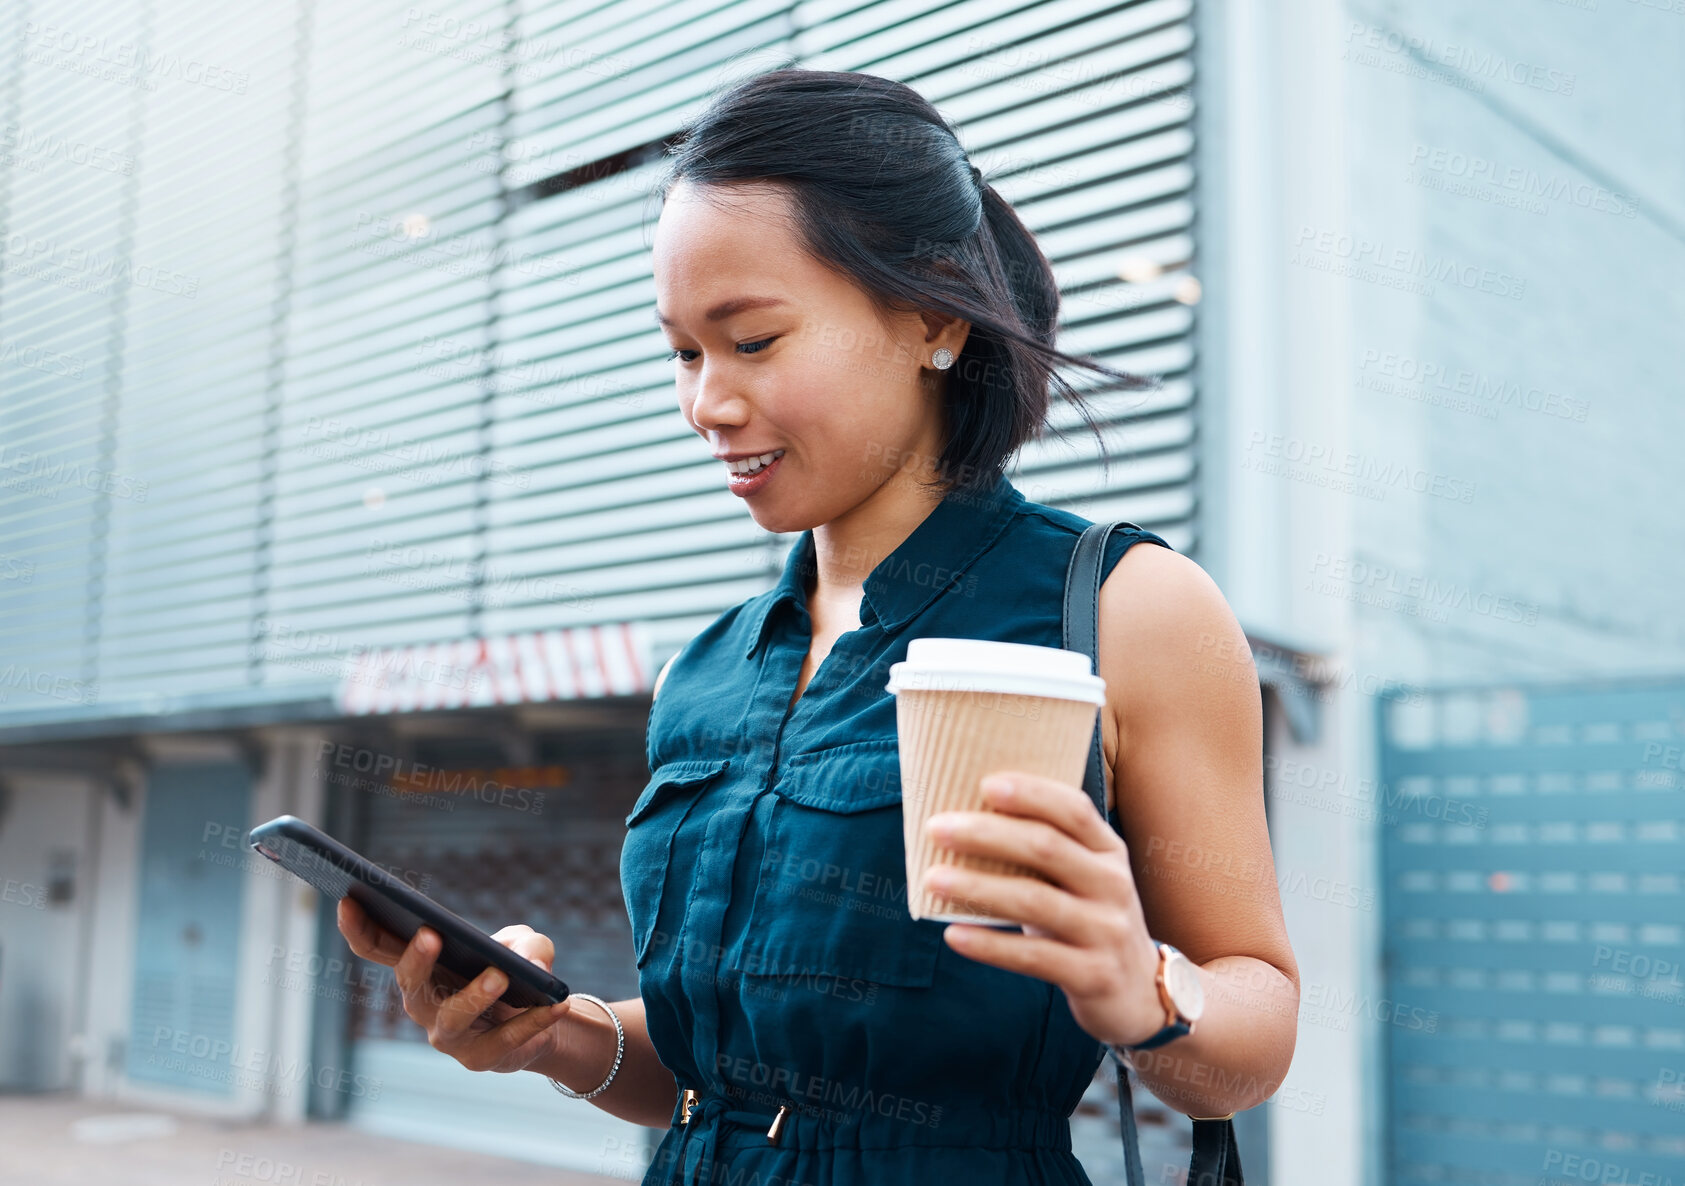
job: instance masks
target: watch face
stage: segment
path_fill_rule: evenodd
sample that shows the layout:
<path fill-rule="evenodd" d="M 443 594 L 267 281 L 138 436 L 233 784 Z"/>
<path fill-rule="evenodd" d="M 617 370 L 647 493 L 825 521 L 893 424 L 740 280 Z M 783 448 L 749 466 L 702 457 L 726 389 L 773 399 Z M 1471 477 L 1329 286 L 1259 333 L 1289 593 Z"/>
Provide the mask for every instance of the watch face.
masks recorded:
<path fill-rule="evenodd" d="M 1204 1002 L 1203 988 L 1195 964 L 1179 953 L 1169 957 L 1166 961 L 1164 971 L 1165 986 L 1179 1014 L 1191 1023 L 1198 1020 L 1202 1014 Z"/>

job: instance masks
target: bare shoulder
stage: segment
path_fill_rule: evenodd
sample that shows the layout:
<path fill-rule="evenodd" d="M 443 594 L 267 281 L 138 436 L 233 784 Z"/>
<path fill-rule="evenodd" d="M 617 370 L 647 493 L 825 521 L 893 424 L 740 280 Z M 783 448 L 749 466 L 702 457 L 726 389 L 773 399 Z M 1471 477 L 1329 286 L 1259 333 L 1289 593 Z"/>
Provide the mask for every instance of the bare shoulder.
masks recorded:
<path fill-rule="evenodd" d="M 1189 557 L 1173 549 L 1142 540 L 1129 548 L 1102 584 L 1102 606 L 1109 593 L 1115 601 L 1125 595 L 1135 599 L 1137 611 L 1158 613 L 1198 611 L 1202 607 L 1208 611 L 1215 605 L 1227 611 L 1227 604 L 1216 584 L 1201 566 Z"/>
<path fill-rule="evenodd" d="M 1249 713 L 1259 698 L 1257 676 L 1245 633 L 1215 581 L 1196 561 L 1174 550 L 1145 542 L 1130 547 L 1102 584 L 1099 608 L 1099 668 L 1108 685 L 1108 700 L 1120 729 L 1120 754 L 1127 748 L 1130 728 L 1198 712 L 1216 728 L 1235 724 L 1232 713 Z"/>

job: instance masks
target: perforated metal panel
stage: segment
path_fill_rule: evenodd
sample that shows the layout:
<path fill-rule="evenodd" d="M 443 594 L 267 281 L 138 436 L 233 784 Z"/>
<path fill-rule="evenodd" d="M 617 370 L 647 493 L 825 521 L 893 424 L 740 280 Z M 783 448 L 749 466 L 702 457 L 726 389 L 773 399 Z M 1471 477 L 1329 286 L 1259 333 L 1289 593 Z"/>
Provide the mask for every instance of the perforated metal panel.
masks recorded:
<path fill-rule="evenodd" d="M 1392 1182 L 1536 1186 L 1542 1181 L 1667 1182 L 1685 1180 L 1685 850 L 1685 683 L 1646 682 L 1575 687 L 1515 687 L 1433 692 L 1417 703 L 1389 699 L 1381 708 L 1387 997 L 1373 1013 L 1385 1028 L 1390 1071 Z"/>

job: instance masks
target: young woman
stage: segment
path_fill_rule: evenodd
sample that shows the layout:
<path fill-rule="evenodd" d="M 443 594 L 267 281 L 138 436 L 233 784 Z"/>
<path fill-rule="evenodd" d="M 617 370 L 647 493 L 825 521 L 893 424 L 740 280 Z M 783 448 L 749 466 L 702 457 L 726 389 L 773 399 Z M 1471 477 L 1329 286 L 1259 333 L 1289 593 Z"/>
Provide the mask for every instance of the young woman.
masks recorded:
<path fill-rule="evenodd" d="M 645 748 L 652 776 L 629 817 L 621 871 L 640 973 L 640 998 L 606 1004 L 586 996 L 519 1013 L 494 1002 L 504 985 L 492 970 L 453 996 L 428 989 L 438 939 L 424 930 L 406 948 L 344 903 L 339 925 L 357 954 L 394 965 L 406 1008 L 435 1046 L 474 1070 L 533 1070 L 618 1117 L 666 1130 L 645 1183 L 884 1184 L 1089 1182 L 1070 1150 L 1069 1118 L 1109 1046 L 1125 1053 L 1157 1097 L 1193 1116 L 1220 1116 L 1264 1101 L 1284 1078 L 1295 1044 L 1299 976 L 1284 928 L 1262 807 L 1260 691 L 1243 632 L 1209 576 L 1150 531 L 1115 530 L 1103 560 L 1098 643 L 1108 822 L 1080 786 L 1006 772 L 984 812 L 943 812 L 928 824 L 941 844 L 1034 866 L 1047 880 L 954 871 L 935 888 L 1017 927 L 915 921 L 907 909 L 894 699 L 883 685 L 914 636 L 963 636 L 1059 647 L 1065 566 L 1085 518 L 1028 500 L 1003 476 L 1006 460 L 1045 424 L 1051 386 L 1082 404 L 1054 367 L 1063 360 L 1129 378 L 1053 350 L 1058 294 L 1049 264 L 1016 214 L 976 171 L 940 114 L 906 86 L 870 75 L 788 69 L 758 76 L 719 96 L 680 146 L 652 245 L 658 320 L 673 346 L 679 406 L 761 528 L 800 533 L 777 588 L 728 610 L 680 651 L 658 677 Z M 517 925 L 497 937 L 548 968 L 551 940 Z"/>

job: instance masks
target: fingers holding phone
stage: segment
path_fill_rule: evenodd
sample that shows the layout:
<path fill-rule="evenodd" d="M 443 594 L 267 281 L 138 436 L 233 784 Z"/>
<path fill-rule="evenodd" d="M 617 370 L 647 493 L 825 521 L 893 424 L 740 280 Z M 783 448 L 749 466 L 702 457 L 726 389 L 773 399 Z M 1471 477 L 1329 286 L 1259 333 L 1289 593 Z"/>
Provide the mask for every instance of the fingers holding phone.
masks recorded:
<path fill-rule="evenodd" d="M 360 957 L 389 966 L 395 966 L 407 948 L 406 941 L 379 926 L 355 900 L 348 896 L 339 899 L 337 906 L 336 923 L 351 950 Z"/>
<path fill-rule="evenodd" d="M 368 960 L 396 968 L 414 945 L 414 940 L 405 941 L 373 921 L 365 910 L 350 897 L 339 899 L 337 910 L 337 925 L 354 954 Z M 433 988 L 432 995 L 436 1002 L 465 985 L 462 979 L 439 968 L 430 966 Z M 434 959 L 439 950 L 436 934 L 432 939 Z"/>
<path fill-rule="evenodd" d="M 548 937 L 523 924 L 516 924 L 502 928 L 491 936 L 494 940 L 524 956 L 547 972 L 551 971 L 554 954 L 554 944 Z"/>
<path fill-rule="evenodd" d="M 356 955 L 394 968 L 394 977 L 401 994 L 405 1013 L 428 1033 L 429 1044 L 475 1070 L 515 1071 L 551 1050 L 553 1023 L 567 1014 L 571 1001 L 521 1010 L 498 1001 L 508 982 L 502 973 L 489 967 L 464 987 L 451 991 L 457 978 L 443 975 L 434 965 L 442 947 L 436 933 L 423 926 L 408 943 L 377 925 L 353 899 L 341 898 L 337 908 L 337 926 Z M 555 951 L 551 940 L 525 926 L 504 927 L 494 938 L 548 970 Z"/>
<path fill-rule="evenodd" d="M 420 928 L 393 967 L 406 1014 L 427 1032 L 429 1044 L 474 1071 L 517 1072 L 553 1050 L 554 1024 L 571 1009 L 571 997 L 555 1004 L 518 1009 L 498 1001 L 508 984 L 507 976 L 495 968 L 487 968 L 464 987 L 448 995 L 435 978 L 434 964 L 441 948 L 439 938 L 430 928 Z"/>

